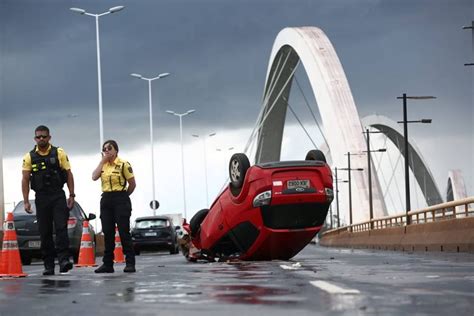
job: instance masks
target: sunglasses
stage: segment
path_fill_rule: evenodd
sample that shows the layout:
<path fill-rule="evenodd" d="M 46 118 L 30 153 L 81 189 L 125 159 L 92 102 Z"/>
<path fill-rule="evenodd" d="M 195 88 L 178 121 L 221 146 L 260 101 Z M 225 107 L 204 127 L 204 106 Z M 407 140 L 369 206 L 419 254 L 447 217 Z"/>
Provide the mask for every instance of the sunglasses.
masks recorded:
<path fill-rule="evenodd" d="M 45 139 L 49 137 L 49 135 L 36 135 L 35 138 L 38 139 Z"/>
<path fill-rule="evenodd" d="M 111 146 L 107 146 L 103 148 L 103 152 L 112 150 L 114 148 Z"/>

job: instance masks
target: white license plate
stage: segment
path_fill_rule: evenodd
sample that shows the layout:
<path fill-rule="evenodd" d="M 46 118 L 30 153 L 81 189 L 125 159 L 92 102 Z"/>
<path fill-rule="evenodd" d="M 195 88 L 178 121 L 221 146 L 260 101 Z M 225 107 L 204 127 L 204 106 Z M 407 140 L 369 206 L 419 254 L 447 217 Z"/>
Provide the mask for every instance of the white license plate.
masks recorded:
<path fill-rule="evenodd" d="M 310 186 L 310 181 L 308 180 L 290 180 L 288 181 L 287 182 L 287 187 L 288 189 L 305 188 L 309 188 Z"/>
<path fill-rule="evenodd" d="M 147 232 L 143 234 L 146 236 L 157 236 L 157 233 L 155 232 Z"/>
<path fill-rule="evenodd" d="M 28 241 L 28 247 L 31 248 L 40 248 L 41 246 L 41 241 Z"/>

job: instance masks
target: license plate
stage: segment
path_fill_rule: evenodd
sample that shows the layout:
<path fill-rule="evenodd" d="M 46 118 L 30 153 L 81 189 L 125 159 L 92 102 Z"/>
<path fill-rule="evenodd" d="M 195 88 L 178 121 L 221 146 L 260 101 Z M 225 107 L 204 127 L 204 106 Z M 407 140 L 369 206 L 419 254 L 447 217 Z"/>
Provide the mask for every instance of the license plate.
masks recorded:
<path fill-rule="evenodd" d="M 309 188 L 310 186 L 310 181 L 308 180 L 290 180 L 288 181 L 287 182 L 287 187 L 288 189 L 305 188 Z"/>
<path fill-rule="evenodd" d="M 157 236 L 157 233 L 155 232 L 147 232 L 143 234 L 146 236 Z"/>
<path fill-rule="evenodd" d="M 31 248 L 40 248 L 41 244 L 41 241 L 28 241 L 28 247 Z"/>

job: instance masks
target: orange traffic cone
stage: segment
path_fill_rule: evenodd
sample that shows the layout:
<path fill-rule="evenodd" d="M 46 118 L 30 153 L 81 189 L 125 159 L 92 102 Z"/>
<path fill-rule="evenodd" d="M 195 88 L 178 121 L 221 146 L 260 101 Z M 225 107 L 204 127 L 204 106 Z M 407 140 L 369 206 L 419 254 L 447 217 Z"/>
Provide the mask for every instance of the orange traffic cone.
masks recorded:
<path fill-rule="evenodd" d="M 115 241 L 114 258 L 114 262 L 117 263 L 124 263 L 125 261 L 121 242 L 117 226 L 115 228 Z"/>
<path fill-rule="evenodd" d="M 93 245 L 89 231 L 89 223 L 86 219 L 83 222 L 83 229 L 82 233 L 80 250 L 79 255 L 78 264 L 76 264 L 76 267 L 94 267 L 98 265 L 95 262 L 95 256 L 94 252 Z"/>
<path fill-rule="evenodd" d="M 24 277 L 28 274 L 23 273 L 20 255 L 18 247 L 17 238 L 14 223 L 13 213 L 9 212 L 7 216 L 4 227 L 4 235 L 1 254 L 0 259 L 0 277 Z"/>

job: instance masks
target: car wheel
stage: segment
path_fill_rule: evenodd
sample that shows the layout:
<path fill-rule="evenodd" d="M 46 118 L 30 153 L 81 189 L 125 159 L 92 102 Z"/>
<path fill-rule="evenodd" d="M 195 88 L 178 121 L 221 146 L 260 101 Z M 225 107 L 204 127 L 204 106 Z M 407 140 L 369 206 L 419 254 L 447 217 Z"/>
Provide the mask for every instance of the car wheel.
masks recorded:
<path fill-rule="evenodd" d="M 310 150 L 307 154 L 305 160 L 312 160 L 321 161 L 325 163 L 327 163 L 326 158 L 324 154 L 321 150 Z"/>
<path fill-rule="evenodd" d="M 250 168 L 250 163 L 248 158 L 245 154 L 241 153 L 237 153 L 232 156 L 229 163 L 229 175 L 231 187 L 235 189 L 238 189 L 238 193 L 240 193 L 240 189 L 242 188 L 247 170 Z"/>
<path fill-rule="evenodd" d="M 201 224 L 206 216 L 208 215 L 209 209 L 203 209 L 199 211 L 191 218 L 190 222 L 191 236 L 195 238 L 200 229 Z"/>
<path fill-rule="evenodd" d="M 23 265 L 30 265 L 32 261 L 32 257 L 29 255 L 21 255 L 21 261 Z"/>

